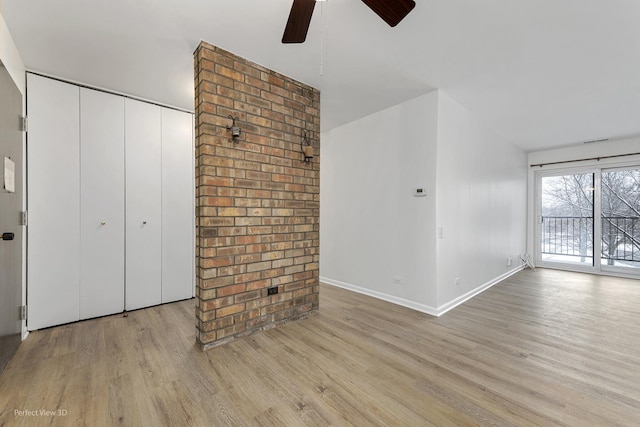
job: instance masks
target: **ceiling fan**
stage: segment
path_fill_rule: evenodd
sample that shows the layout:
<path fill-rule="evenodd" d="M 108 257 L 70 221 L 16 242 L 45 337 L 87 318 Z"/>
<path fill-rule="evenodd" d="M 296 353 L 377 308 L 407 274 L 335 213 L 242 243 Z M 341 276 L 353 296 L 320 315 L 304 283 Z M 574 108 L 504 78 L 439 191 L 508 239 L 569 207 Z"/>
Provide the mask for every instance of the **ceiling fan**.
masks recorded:
<path fill-rule="evenodd" d="M 302 43 L 305 41 L 311 20 L 316 0 L 293 0 L 292 6 L 282 39 L 282 43 Z M 365 4 L 386 22 L 390 27 L 395 27 L 415 6 L 415 0 L 362 0 Z"/>

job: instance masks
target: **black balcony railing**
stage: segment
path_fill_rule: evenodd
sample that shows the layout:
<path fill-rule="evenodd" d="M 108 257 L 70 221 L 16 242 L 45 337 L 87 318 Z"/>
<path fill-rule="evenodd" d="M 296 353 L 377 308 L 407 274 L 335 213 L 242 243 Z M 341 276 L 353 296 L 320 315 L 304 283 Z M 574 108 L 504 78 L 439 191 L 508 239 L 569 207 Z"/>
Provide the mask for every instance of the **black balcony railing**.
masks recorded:
<path fill-rule="evenodd" d="M 592 217 L 575 217 L 543 216 L 542 221 L 542 233 L 541 252 L 545 254 L 587 257 L 593 256 L 593 234 L 594 230 Z M 602 216 L 602 259 L 606 259 L 613 263 L 613 261 L 625 261 L 640 262 L 640 217 L 618 217 Z"/>
<path fill-rule="evenodd" d="M 606 217 L 602 216 L 602 239 L 603 243 L 602 254 L 602 259 L 625 261 L 640 261 L 640 217 Z"/>
<path fill-rule="evenodd" d="M 542 248 L 541 252 L 545 254 L 578 256 L 585 257 L 591 257 L 593 253 L 593 217 L 572 217 L 544 216 L 542 219 Z"/>

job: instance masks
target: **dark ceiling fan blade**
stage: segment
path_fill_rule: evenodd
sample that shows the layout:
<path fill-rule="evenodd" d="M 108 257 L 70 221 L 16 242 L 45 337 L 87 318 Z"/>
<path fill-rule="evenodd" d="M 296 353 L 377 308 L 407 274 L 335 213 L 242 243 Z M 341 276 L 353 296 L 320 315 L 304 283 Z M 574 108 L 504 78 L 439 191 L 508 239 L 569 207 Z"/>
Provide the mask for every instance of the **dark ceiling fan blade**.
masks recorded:
<path fill-rule="evenodd" d="M 392 27 L 394 27 L 411 12 L 415 6 L 415 0 L 362 0 L 364 3 L 386 22 Z"/>
<path fill-rule="evenodd" d="M 282 43 L 302 43 L 305 41 L 310 24 L 316 0 L 294 0 L 292 6 L 282 39 Z"/>

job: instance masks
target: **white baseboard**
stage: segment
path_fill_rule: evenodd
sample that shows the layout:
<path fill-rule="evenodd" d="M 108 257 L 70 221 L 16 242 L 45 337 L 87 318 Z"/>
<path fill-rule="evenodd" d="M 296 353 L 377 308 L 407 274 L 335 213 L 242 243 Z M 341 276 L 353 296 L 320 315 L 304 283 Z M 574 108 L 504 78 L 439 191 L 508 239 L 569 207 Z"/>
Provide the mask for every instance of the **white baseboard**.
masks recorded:
<path fill-rule="evenodd" d="M 320 281 L 329 285 L 345 289 L 362 294 L 421 312 L 437 317 L 442 315 L 505 279 L 524 269 L 524 265 L 515 268 L 462 295 L 446 303 L 435 308 L 431 306 L 369 289 L 326 277 L 321 276 Z"/>
<path fill-rule="evenodd" d="M 438 307 L 438 316 L 440 316 L 460 305 L 477 295 L 509 277 L 524 269 L 526 265 L 521 265 L 497 277 L 492 279 L 484 284 Z"/>
<path fill-rule="evenodd" d="M 358 286 L 321 276 L 319 281 L 333 286 L 338 287 L 369 296 L 395 304 L 409 308 L 434 316 L 438 316 L 437 311 L 434 307 L 401 298 Z"/>

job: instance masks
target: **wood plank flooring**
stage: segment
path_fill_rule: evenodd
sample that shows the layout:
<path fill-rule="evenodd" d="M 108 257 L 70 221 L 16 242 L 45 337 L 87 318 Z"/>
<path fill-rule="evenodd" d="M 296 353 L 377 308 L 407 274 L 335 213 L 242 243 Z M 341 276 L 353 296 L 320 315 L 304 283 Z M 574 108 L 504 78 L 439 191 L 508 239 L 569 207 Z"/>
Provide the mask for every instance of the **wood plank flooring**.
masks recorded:
<path fill-rule="evenodd" d="M 523 271 L 439 318 L 322 284 L 320 313 L 203 353 L 194 342 L 194 301 L 186 301 L 133 312 L 126 318 L 119 315 L 38 331 L 30 335 L 0 378 L 0 426 L 188 426 L 324 426 L 333 425 L 446 426 L 450 425 L 535 426 L 629 426 L 640 425 L 640 281 L 539 269 Z"/>

